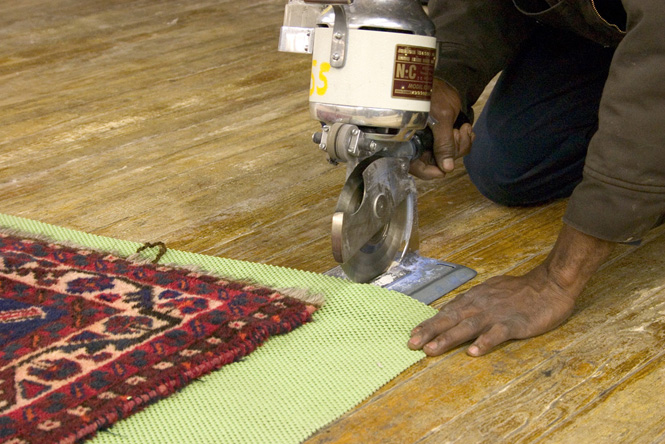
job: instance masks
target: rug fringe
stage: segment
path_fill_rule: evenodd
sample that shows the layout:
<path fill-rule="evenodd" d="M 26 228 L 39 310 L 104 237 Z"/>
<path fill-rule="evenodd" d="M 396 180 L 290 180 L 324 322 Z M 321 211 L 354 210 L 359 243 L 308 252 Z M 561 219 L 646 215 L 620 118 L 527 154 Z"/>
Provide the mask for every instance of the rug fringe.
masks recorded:
<path fill-rule="evenodd" d="M 143 256 L 139 252 L 126 256 L 117 251 L 102 250 L 94 247 L 84 246 L 68 240 L 65 241 L 57 240 L 43 233 L 35 233 L 27 232 L 17 229 L 0 226 L 0 233 L 12 236 L 18 236 L 46 242 L 55 243 L 70 248 L 92 251 L 102 254 L 109 254 L 133 263 L 137 265 L 152 266 L 158 267 L 163 266 L 185 270 L 199 274 L 205 275 L 224 280 L 240 282 L 246 286 L 261 287 L 269 289 L 302 302 L 319 308 L 323 306 L 325 302 L 324 294 L 312 292 L 304 288 L 293 287 L 281 288 L 276 288 L 263 284 L 255 282 L 252 279 L 232 277 L 213 270 L 204 269 L 200 266 L 195 264 L 157 263 L 153 263 L 151 259 Z"/>
<path fill-rule="evenodd" d="M 289 297 L 302 301 L 303 303 L 315 306 L 319 308 L 323 306 L 325 302 L 325 298 L 322 294 L 318 293 L 314 293 L 304 288 L 299 288 L 292 287 L 288 288 L 277 288 L 276 291 Z"/>

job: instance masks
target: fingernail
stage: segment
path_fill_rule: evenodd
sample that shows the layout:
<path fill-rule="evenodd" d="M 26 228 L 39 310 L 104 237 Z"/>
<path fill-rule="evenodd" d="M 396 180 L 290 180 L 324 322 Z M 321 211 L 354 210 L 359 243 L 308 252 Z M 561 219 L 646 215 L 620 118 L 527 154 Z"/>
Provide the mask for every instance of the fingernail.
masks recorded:
<path fill-rule="evenodd" d="M 425 349 L 426 349 L 431 352 L 435 351 L 437 348 L 437 343 L 433 341 L 428 343 L 422 348 Z"/>
<path fill-rule="evenodd" d="M 448 158 L 443 160 L 443 167 L 444 171 L 450 171 L 454 169 L 454 163 L 453 159 Z"/>
<path fill-rule="evenodd" d="M 421 337 L 419 336 L 414 336 L 408 341 L 410 345 L 419 346 L 421 341 Z"/>
<path fill-rule="evenodd" d="M 471 345 L 468 349 L 468 354 L 472 355 L 473 356 L 478 356 L 480 353 L 480 351 L 478 347 L 474 345 Z"/>

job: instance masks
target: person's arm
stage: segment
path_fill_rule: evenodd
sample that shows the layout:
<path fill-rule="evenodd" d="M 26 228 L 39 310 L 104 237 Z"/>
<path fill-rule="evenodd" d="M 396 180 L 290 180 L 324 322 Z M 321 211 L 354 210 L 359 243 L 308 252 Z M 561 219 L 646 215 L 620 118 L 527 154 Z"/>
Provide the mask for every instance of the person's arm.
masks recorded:
<path fill-rule="evenodd" d="M 427 354 L 438 355 L 464 342 L 475 340 L 467 352 L 478 357 L 506 340 L 531 337 L 553 329 L 565 320 L 573 310 L 574 303 L 588 280 L 608 256 L 615 242 L 626 242 L 640 239 L 651 228 L 665 217 L 665 127 L 661 111 L 665 106 L 665 40 L 656 38 L 665 26 L 665 13 L 660 0 L 622 0 L 628 19 L 626 35 L 615 53 L 600 105 L 598 130 L 592 139 L 585 164 L 584 178 L 571 197 L 564 220 L 565 224 L 547 260 L 523 276 L 505 276 L 495 277 L 459 296 L 442 308 L 439 314 L 415 328 L 408 344 L 412 349 L 423 349 Z"/>
<path fill-rule="evenodd" d="M 433 152 L 428 152 L 412 163 L 410 171 L 414 176 L 427 180 L 441 178 L 454 169 L 454 159 L 462 157 L 469 152 L 474 138 L 471 127 L 473 116 L 472 106 L 490 81 L 518 51 L 523 41 L 530 36 L 535 23 L 517 11 L 511 0 L 430 0 L 429 5 L 429 14 L 437 29 L 438 52 L 434 86 L 432 94 L 431 122 L 430 126 L 434 134 Z M 459 128 L 454 128 L 455 121 L 463 122 Z"/>
<path fill-rule="evenodd" d="M 530 37 L 537 25 L 535 21 L 520 13 L 515 7 L 512 0 L 430 0 L 428 8 L 430 17 L 435 26 L 438 45 L 437 62 L 435 77 L 445 81 L 457 91 L 461 100 L 460 110 L 467 121 L 473 122 L 472 106 L 492 78 L 507 65 L 520 49 L 523 42 Z"/>
<path fill-rule="evenodd" d="M 590 142 L 585 164 L 583 181 L 573 192 L 564 217 L 564 222 L 590 235 L 617 242 L 630 242 L 639 240 L 665 216 L 665 119 L 662 114 L 665 107 L 665 39 L 659 37 L 665 28 L 665 9 L 661 0 L 622 0 L 627 15 L 626 34 L 614 53 L 599 109 L 599 127 Z"/>
<path fill-rule="evenodd" d="M 565 224 L 555 245 L 545 261 L 523 276 L 499 276 L 490 279 L 454 299 L 443 307 L 438 314 L 422 323 L 413 330 L 408 346 L 413 349 L 421 349 L 430 356 L 439 355 L 465 342 L 475 340 L 467 351 L 470 356 L 483 356 L 497 345 L 512 339 L 522 339 L 539 335 L 557 327 L 569 317 L 573 310 L 575 301 L 588 281 L 610 254 L 615 244 L 585 234 Z"/>

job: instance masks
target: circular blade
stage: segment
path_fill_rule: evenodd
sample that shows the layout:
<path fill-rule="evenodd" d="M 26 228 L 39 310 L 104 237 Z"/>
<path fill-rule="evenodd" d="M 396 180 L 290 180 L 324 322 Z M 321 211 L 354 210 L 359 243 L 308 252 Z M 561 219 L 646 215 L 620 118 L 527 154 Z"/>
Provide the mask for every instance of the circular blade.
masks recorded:
<path fill-rule="evenodd" d="M 394 210 L 389 221 L 382 227 L 348 260 L 341 264 L 341 268 L 348 277 L 355 282 L 368 282 L 386 271 L 396 258 L 401 258 L 407 247 L 412 225 L 412 214 L 415 208 L 415 197 L 410 193 Z M 365 168 L 357 168 L 349 177 L 343 188 L 336 210 L 336 214 L 352 214 L 358 209 L 362 202 L 364 191 L 364 184 L 362 178 L 362 172 Z M 333 245 L 341 245 L 342 231 L 339 226 L 333 226 Z M 343 218 L 339 219 L 334 218 L 333 225 L 337 223 L 343 223 Z"/>

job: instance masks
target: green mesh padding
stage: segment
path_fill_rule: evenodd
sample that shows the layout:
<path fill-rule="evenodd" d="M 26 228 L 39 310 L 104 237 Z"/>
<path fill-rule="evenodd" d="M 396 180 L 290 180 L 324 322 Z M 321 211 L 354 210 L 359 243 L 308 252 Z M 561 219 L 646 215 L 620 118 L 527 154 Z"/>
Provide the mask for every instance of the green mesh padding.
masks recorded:
<path fill-rule="evenodd" d="M 219 258 L 170 249 L 160 262 L 197 266 L 207 270 L 273 287 L 300 287 L 325 295 L 326 303 L 314 316 L 314 322 L 305 325 L 286 335 L 272 338 L 241 362 L 228 365 L 190 384 L 181 391 L 116 424 L 89 441 L 96 444 L 237 443 L 298 443 L 347 412 L 404 370 L 424 357 L 422 352 L 409 350 L 406 346 L 410 330 L 418 323 L 434 314 L 435 310 L 401 294 L 369 285 L 354 284 L 318 274 L 273 266 Z M 142 244 L 88 234 L 21 218 L 0 214 L 0 225 L 127 256 L 135 252 Z"/>

